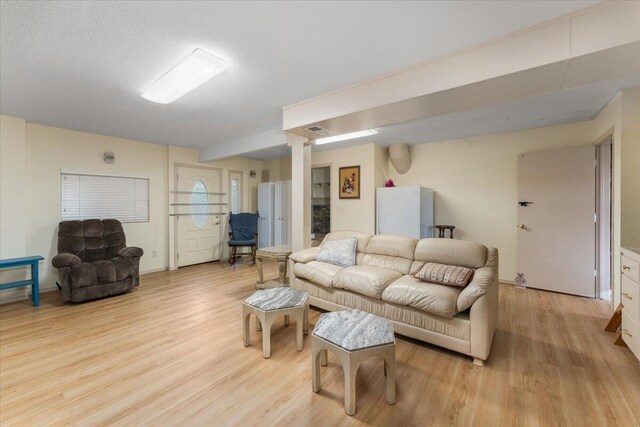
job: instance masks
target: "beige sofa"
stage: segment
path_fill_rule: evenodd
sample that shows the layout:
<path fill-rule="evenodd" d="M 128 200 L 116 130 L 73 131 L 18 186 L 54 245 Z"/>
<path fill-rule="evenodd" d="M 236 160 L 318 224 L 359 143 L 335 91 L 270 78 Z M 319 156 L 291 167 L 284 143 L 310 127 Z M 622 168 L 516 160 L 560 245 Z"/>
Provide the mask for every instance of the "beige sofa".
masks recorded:
<path fill-rule="evenodd" d="M 344 268 L 314 260 L 321 247 L 307 249 L 293 253 L 290 257 L 291 286 L 309 293 L 311 305 L 330 311 L 357 308 L 392 320 L 397 333 L 462 353 L 473 357 L 475 364 L 482 366 L 489 355 L 498 316 L 498 254 L 497 249 L 462 240 L 427 238 L 419 241 L 409 237 L 393 235 L 372 235 L 356 232 L 341 231 L 328 234 L 325 241 L 356 237 L 358 241 L 356 265 Z M 472 281 L 463 289 L 424 282 L 412 277 L 427 261 L 476 269 Z"/>

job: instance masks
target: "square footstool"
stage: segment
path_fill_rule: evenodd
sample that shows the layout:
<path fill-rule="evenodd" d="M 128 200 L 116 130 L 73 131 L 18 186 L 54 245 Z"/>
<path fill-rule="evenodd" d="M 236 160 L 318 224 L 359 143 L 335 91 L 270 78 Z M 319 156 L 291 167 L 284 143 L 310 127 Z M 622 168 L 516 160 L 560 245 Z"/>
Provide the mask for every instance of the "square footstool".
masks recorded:
<path fill-rule="evenodd" d="M 349 415 L 354 415 L 356 411 L 356 373 L 361 363 L 368 358 L 377 356 L 384 360 L 384 369 L 386 377 L 386 399 L 388 404 L 395 404 L 395 340 L 392 322 L 388 320 L 360 310 L 341 311 L 325 313 L 320 316 L 312 334 L 312 382 L 313 392 L 320 392 L 320 365 L 327 366 L 327 351 L 334 353 L 341 363 L 344 371 L 345 391 L 345 412 Z"/>
<path fill-rule="evenodd" d="M 263 334 L 263 358 L 270 358 L 271 354 L 270 343 L 270 337 L 271 327 L 275 320 L 282 316 L 286 319 L 290 316 L 296 319 L 296 344 L 298 352 L 303 350 L 303 335 L 308 329 L 308 314 L 309 306 L 307 293 L 287 287 L 260 290 L 257 291 L 244 301 L 243 306 L 243 342 L 245 347 L 250 345 L 249 321 L 251 313 L 255 315 L 257 324 L 261 326 Z"/>

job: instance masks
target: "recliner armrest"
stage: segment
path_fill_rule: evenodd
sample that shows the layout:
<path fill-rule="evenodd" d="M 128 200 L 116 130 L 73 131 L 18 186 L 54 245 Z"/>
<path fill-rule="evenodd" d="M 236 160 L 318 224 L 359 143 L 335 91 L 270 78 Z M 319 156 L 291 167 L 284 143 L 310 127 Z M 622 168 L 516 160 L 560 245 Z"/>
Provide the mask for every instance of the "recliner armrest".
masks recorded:
<path fill-rule="evenodd" d="M 67 253 L 60 253 L 53 257 L 52 261 L 52 265 L 56 268 L 73 267 L 81 264 L 81 259 L 77 256 L 73 254 Z"/>
<path fill-rule="evenodd" d="M 320 250 L 320 247 L 312 247 L 292 253 L 289 258 L 295 262 L 306 263 L 316 260 L 315 259 Z"/>
<path fill-rule="evenodd" d="M 137 258 L 141 257 L 144 253 L 144 252 L 141 248 L 132 246 L 130 247 L 126 247 L 122 249 L 118 252 L 118 255 L 124 258 Z"/>

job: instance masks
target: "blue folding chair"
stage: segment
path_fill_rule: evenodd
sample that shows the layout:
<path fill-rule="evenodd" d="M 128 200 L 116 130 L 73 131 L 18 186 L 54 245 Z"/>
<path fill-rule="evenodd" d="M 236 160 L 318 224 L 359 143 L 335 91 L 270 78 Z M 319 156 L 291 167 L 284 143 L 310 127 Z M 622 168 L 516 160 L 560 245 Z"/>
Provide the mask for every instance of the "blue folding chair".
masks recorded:
<path fill-rule="evenodd" d="M 257 247 L 258 233 L 258 223 L 259 213 L 240 213 L 236 214 L 230 213 L 230 220 L 229 245 L 230 249 L 229 264 L 234 264 L 237 257 L 244 255 L 252 255 L 253 259 L 253 263 L 255 263 L 255 255 Z M 251 247 L 251 253 L 237 253 L 238 247 Z"/>

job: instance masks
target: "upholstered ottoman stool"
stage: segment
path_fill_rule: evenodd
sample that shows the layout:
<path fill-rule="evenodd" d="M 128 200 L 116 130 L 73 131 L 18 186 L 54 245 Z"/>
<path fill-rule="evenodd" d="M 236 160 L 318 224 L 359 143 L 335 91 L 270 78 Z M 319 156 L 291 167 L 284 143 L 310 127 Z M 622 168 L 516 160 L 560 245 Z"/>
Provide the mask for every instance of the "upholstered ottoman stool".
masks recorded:
<path fill-rule="evenodd" d="M 296 320 L 296 344 L 298 352 L 303 350 L 303 335 L 308 329 L 308 314 L 309 306 L 307 293 L 287 287 L 281 288 L 274 288 L 257 291 L 243 302 L 243 340 L 245 348 L 250 345 L 250 341 L 249 322 L 251 313 L 255 315 L 257 324 L 261 326 L 263 337 L 263 358 L 270 358 L 271 354 L 270 343 L 270 335 L 271 327 L 275 320 L 283 315 L 287 319 L 289 315 Z"/>
<path fill-rule="evenodd" d="M 344 370 L 345 392 L 345 412 L 349 415 L 354 415 L 356 411 L 356 375 L 358 368 L 363 361 L 371 357 L 377 356 L 383 359 L 386 378 L 386 399 L 389 404 L 395 404 L 395 341 L 392 321 L 359 310 L 342 311 L 325 313 L 320 316 L 312 334 L 312 386 L 315 393 L 320 392 L 320 365 L 327 366 L 327 351 L 334 353 L 340 361 Z"/>

